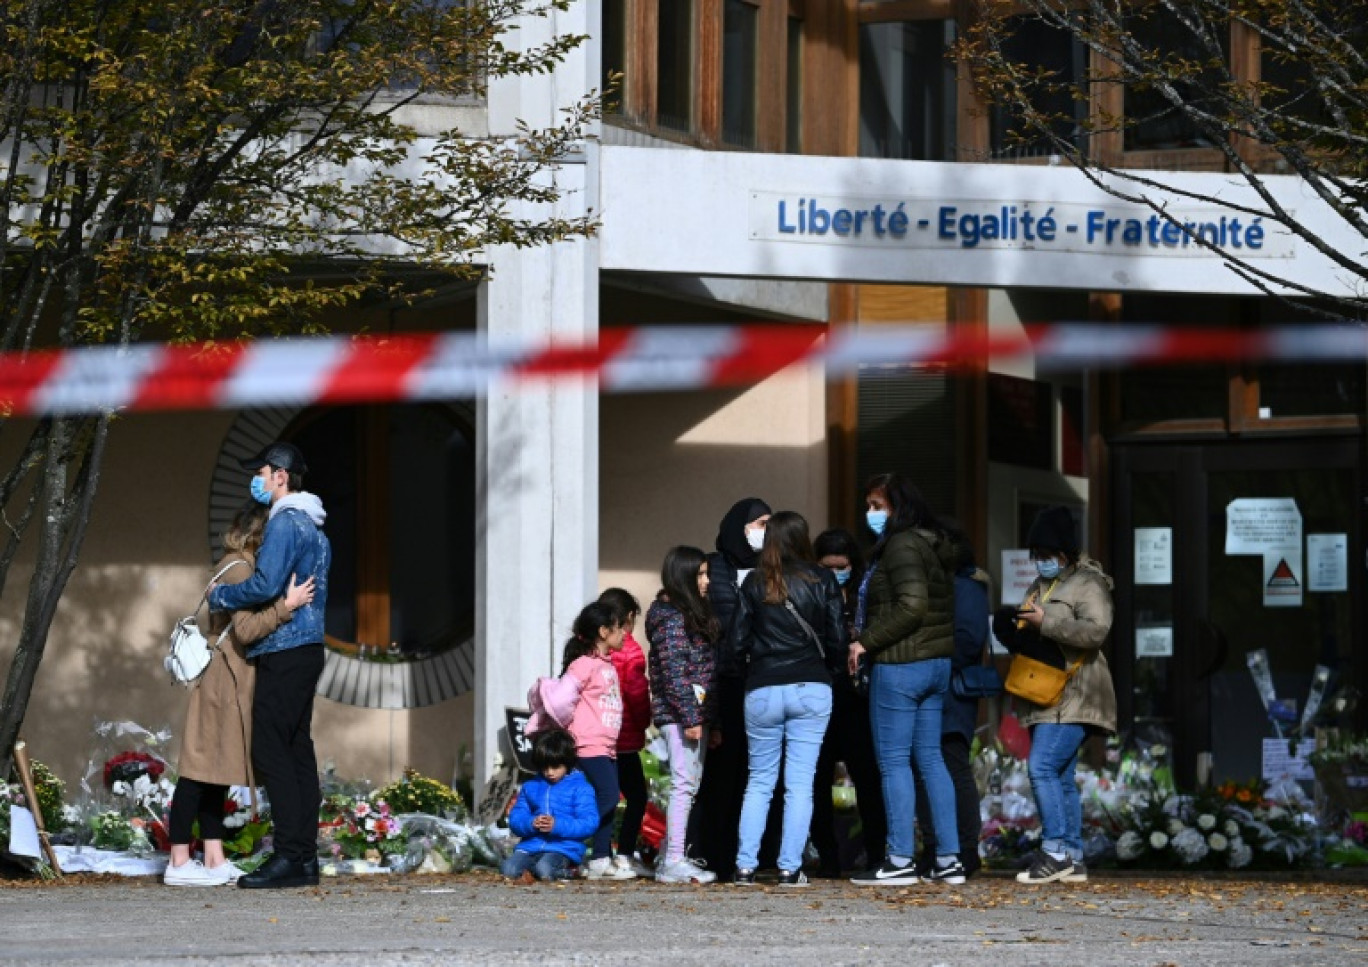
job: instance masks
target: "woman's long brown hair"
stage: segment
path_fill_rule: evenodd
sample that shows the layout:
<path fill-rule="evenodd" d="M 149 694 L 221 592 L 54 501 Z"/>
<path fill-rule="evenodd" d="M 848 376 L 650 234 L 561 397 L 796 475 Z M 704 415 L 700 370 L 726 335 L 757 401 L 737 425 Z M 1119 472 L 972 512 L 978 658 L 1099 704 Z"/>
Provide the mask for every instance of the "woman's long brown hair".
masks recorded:
<path fill-rule="evenodd" d="M 225 550 L 229 552 L 247 554 L 254 557 L 259 550 L 264 537 L 264 530 L 269 517 L 269 507 L 255 501 L 239 510 L 221 539 Z"/>
<path fill-rule="evenodd" d="M 807 522 L 799 513 L 788 511 L 782 511 L 772 515 L 766 526 L 766 532 L 760 560 L 760 568 L 765 590 L 764 604 L 783 604 L 789 593 L 784 567 L 798 561 L 815 563 Z"/>

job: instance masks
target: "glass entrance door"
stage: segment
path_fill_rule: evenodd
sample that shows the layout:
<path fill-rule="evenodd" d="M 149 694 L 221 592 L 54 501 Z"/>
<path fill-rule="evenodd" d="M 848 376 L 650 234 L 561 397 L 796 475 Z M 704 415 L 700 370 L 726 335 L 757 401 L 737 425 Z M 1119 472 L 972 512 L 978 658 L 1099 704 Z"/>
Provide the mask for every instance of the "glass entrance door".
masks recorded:
<path fill-rule="evenodd" d="M 1261 774 L 1262 739 L 1275 734 L 1246 663 L 1249 651 L 1266 650 L 1277 698 L 1289 701 L 1300 716 L 1316 664 L 1332 668 L 1338 680 L 1364 686 L 1362 598 L 1364 566 L 1360 446 L 1356 441 L 1327 439 L 1295 442 L 1252 442 L 1118 447 L 1113 508 L 1117 615 L 1114 637 L 1116 686 L 1124 729 L 1162 730 L 1171 736 L 1180 781 L 1193 782 L 1198 753 L 1211 753 L 1214 779 L 1247 780 Z M 1274 508 L 1281 542 L 1298 553 L 1248 552 L 1264 545 L 1242 543 L 1227 554 L 1228 522 L 1233 501 L 1237 510 Z M 1257 543 L 1265 532 L 1255 527 L 1248 535 Z"/>

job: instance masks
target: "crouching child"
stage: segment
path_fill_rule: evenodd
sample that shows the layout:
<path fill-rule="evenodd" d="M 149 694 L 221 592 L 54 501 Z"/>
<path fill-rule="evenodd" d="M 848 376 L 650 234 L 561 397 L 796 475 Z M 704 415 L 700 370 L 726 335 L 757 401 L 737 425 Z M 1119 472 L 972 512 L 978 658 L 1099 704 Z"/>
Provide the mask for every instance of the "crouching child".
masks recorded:
<path fill-rule="evenodd" d="M 574 877 L 586 851 L 584 840 L 597 830 L 600 818 L 594 788 L 577 768 L 576 740 L 566 730 L 548 729 L 534 736 L 532 759 L 538 776 L 525 782 L 509 815 L 509 828 L 520 840 L 514 852 L 502 865 L 504 876 L 523 881 L 569 879 Z"/>

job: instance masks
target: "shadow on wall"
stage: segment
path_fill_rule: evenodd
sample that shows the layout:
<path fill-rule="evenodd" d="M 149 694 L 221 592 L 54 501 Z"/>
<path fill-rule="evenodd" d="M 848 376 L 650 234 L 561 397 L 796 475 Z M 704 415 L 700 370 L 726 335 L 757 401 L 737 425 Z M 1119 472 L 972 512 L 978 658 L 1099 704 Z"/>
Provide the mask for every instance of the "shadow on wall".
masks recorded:
<path fill-rule="evenodd" d="M 666 550 L 676 544 L 690 544 L 712 552 L 720 520 L 737 499 L 758 496 L 776 509 L 794 510 L 806 516 L 814 536 L 826 526 L 826 460 L 823 383 L 798 370 L 783 373 L 751 389 L 604 397 L 601 403 L 601 498 L 600 553 L 601 584 L 616 583 L 629 589 L 646 608 L 659 586 L 658 572 Z"/>
<path fill-rule="evenodd" d="M 173 683 L 161 665 L 167 639 L 150 628 L 149 615 L 163 613 L 146 592 L 165 569 L 132 565 L 78 567 L 63 598 L 29 704 L 23 732 L 35 756 L 53 768 L 68 783 L 68 801 L 74 801 L 79 794 L 79 782 L 99 744 L 93 730 L 98 721 L 133 721 L 152 731 L 168 728 L 174 737 L 169 748 L 160 753 L 174 766 L 189 692 Z M 199 576 L 199 569 L 178 569 L 175 585 L 190 589 Z M 27 569 L 10 575 L 13 586 L 27 585 Z M 17 637 L 17 625 L 8 614 L 4 623 L 15 631 L 4 636 L 11 642 Z M 167 635 L 176 618 L 168 614 L 164 621 Z M 8 647 L 1 661 L 7 667 L 13 651 Z M 185 599 L 201 590 L 195 588 L 179 596 Z"/>

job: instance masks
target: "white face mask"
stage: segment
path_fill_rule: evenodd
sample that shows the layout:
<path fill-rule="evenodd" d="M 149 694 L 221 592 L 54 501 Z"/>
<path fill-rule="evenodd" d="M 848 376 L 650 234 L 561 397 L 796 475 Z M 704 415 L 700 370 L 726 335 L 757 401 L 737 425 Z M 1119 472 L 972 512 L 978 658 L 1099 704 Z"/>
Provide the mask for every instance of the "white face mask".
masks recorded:
<path fill-rule="evenodd" d="M 748 544 L 752 550 L 758 552 L 762 549 L 765 535 L 765 528 L 761 527 L 755 529 L 747 530 L 746 537 Z"/>

